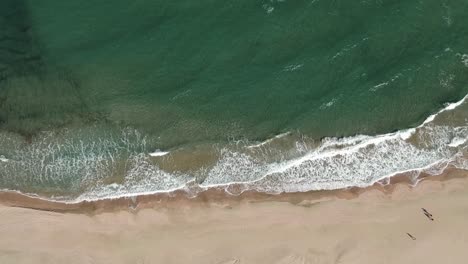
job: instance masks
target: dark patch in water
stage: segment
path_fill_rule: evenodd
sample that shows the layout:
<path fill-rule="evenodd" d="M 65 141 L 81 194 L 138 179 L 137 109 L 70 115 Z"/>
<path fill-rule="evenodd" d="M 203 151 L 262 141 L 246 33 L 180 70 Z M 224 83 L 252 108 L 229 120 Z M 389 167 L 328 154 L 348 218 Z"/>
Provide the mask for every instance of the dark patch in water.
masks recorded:
<path fill-rule="evenodd" d="M 26 75 L 32 72 L 38 72 L 43 66 L 38 46 L 33 37 L 31 22 L 29 12 L 24 1 L 20 0 L 2 0 L 0 4 L 0 78 L 4 81 L 14 76 L 21 75 Z"/>
<path fill-rule="evenodd" d="M 41 54 L 41 45 L 36 36 L 28 7 L 25 1 L 17 0 L 3 0 L 0 4 L 0 128 L 9 131 L 16 132 L 24 136 L 28 142 L 39 130 L 58 128 L 82 117 L 87 117 L 87 106 L 82 97 L 80 90 L 80 83 L 69 70 L 47 66 Z M 95 116 L 94 113 L 88 116 Z"/>

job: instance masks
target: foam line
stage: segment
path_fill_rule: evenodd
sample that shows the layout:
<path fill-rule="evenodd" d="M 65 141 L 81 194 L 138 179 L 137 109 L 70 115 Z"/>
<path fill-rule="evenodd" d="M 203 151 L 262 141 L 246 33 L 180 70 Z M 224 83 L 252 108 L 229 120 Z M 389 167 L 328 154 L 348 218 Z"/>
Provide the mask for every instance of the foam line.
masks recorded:
<path fill-rule="evenodd" d="M 151 153 L 148 154 L 153 157 L 157 157 L 164 156 L 170 153 L 170 152 L 163 151 L 157 150 Z"/>
<path fill-rule="evenodd" d="M 227 150 L 220 158 L 215 166 L 207 171 L 207 177 L 203 184 L 196 184 L 194 175 L 185 175 L 173 174 L 163 171 L 147 160 L 148 156 L 159 157 L 170 153 L 159 150 L 146 154 L 140 153 L 129 160 L 132 167 L 123 184 L 97 186 L 74 199 L 58 197 L 43 200 L 63 202 L 69 204 L 107 199 L 114 199 L 171 192 L 183 189 L 192 192 L 191 185 L 197 191 L 240 184 L 249 189 L 270 192 L 319 190 L 369 186 L 381 180 L 398 174 L 424 171 L 430 173 L 443 171 L 458 153 L 456 148 L 466 143 L 468 135 L 466 127 L 455 128 L 443 126 L 424 126 L 433 121 L 438 114 L 455 109 L 467 100 L 468 94 L 459 101 L 448 104 L 442 109 L 431 115 L 417 127 L 375 136 L 357 135 L 352 137 L 323 139 L 319 147 L 298 158 L 274 163 L 263 163 L 248 155 Z M 110 155 L 88 153 L 95 148 L 100 153 L 100 145 L 86 146 L 81 145 L 81 156 L 71 162 L 85 168 L 93 168 L 93 164 L 102 164 Z M 416 133 L 429 137 L 429 148 L 418 148 L 405 141 Z M 286 132 L 246 148 L 257 148 L 290 134 Z M 66 166 L 68 161 L 53 158 L 58 166 Z M 9 166 L 6 158 L 0 155 L 0 162 L 5 162 L 4 166 Z M 42 156 L 41 148 L 33 149 L 37 155 Z M 89 170 L 91 181 L 95 170 Z M 24 194 L 38 199 L 37 195 Z M 48 166 L 49 170 L 54 168 L 46 164 L 41 166 Z M 323 178 L 316 179 L 316 174 Z M 75 145 L 70 144 L 74 151 Z M 368 178 L 361 179 L 362 175 Z"/>
<path fill-rule="evenodd" d="M 291 134 L 291 132 L 287 132 L 276 135 L 272 138 L 266 140 L 257 144 L 246 147 L 249 148 L 257 148 L 265 145 L 270 143 L 276 139 L 278 139 L 287 136 Z"/>

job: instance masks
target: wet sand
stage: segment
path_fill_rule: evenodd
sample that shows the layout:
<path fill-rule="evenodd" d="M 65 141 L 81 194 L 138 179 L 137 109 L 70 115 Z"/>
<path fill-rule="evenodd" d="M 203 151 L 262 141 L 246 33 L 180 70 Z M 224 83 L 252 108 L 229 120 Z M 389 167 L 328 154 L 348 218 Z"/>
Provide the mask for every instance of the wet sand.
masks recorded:
<path fill-rule="evenodd" d="M 424 180 L 414 188 L 405 183 L 395 183 L 385 189 L 376 186 L 360 190 L 337 191 L 334 195 L 319 193 L 274 196 L 248 195 L 234 199 L 220 199 L 206 194 L 194 200 L 176 198 L 157 201 L 153 198 L 140 199 L 137 209 L 123 209 L 123 201 L 114 202 L 113 210 L 105 210 L 97 203 L 90 207 L 61 210 L 50 207 L 50 211 L 16 207 L 5 199 L 0 209 L 0 263 L 257 263 L 445 263 L 465 263 L 468 256 L 468 229 L 465 224 L 468 217 L 468 182 L 467 173 L 463 171 L 451 171 L 444 176 Z M 423 214 L 422 207 L 426 208 L 436 220 L 431 221 Z M 416 240 L 411 239 L 406 233 L 411 234 Z"/>

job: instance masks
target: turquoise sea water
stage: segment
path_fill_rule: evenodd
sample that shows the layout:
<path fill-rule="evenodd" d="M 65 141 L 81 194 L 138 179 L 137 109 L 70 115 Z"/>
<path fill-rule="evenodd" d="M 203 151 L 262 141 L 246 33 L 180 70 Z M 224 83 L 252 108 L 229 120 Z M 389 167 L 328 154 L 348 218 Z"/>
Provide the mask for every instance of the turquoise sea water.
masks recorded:
<path fill-rule="evenodd" d="M 36 193 L 49 197 L 76 198 L 84 194 L 99 197 L 174 189 L 191 182 L 203 186 L 241 182 L 256 182 L 254 188 L 264 191 L 294 191 L 364 185 L 397 171 L 414 170 L 461 156 L 466 152 L 467 124 L 463 105 L 439 124 L 428 123 L 410 138 L 387 139 L 377 144 L 372 142 L 381 135 L 417 126 L 448 103 L 461 100 L 468 92 L 468 2 L 461 0 L 394 1 L 257 0 L 221 1 L 208 0 L 196 1 L 109 1 L 3 0 L 0 4 L 0 156 L 0 188 Z M 286 135 L 256 147 L 252 146 L 281 134 Z M 357 149 L 363 152 L 335 152 L 346 148 Z"/>

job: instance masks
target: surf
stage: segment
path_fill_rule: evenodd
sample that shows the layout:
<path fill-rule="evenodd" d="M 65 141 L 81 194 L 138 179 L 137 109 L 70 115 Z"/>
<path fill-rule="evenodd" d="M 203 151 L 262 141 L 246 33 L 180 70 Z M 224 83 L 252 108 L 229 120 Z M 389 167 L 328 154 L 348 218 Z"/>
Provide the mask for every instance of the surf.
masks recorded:
<path fill-rule="evenodd" d="M 228 144 L 214 144 L 207 150 L 217 154 L 214 164 L 186 171 L 166 171 L 162 169 L 165 162 L 173 161 L 177 166 L 179 157 L 185 155 L 195 155 L 191 148 L 173 149 L 169 151 L 140 152 L 146 140 L 144 135 L 130 129 L 118 137 L 96 140 L 88 146 L 80 140 L 57 144 L 44 137 L 42 143 L 33 143 L 33 147 L 26 150 L 29 156 L 19 151 L 15 157 L 2 156 L 1 171 L 25 175 L 20 171 L 12 172 L 12 168 L 19 169 L 33 166 L 38 170 L 28 172 L 36 174 L 41 181 L 50 184 L 52 176 L 61 181 L 66 174 L 81 177 L 77 183 L 83 188 L 73 196 L 65 191 L 61 194 L 47 196 L 30 193 L 32 196 L 55 201 L 74 203 L 171 192 L 182 190 L 195 196 L 199 192 L 213 188 L 223 188 L 228 191 L 232 185 L 238 185 L 236 195 L 249 190 L 269 193 L 300 192 L 319 190 L 331 190 L 352 187 L 366 187 L 399 174 L 412 174 L 417 185 L 418 174 L 440 175 L 449 165 L 460 169 L 468 169 L 466 157 L 466 144 L 468 136 L 468 123 L 463 120 L 466 109 L 467 95 L 459 101 L 448 104 L 442 109 L 431 115 L 417 127 L 375 136 L 361 135 L 339 138 L 325 138 L 319 141 L 306 139 L 302 136 L 291 132 L 283 133 L 259 143 L 248 141 L 233 142 Z M 118 166 L 119 160 L 129 165 L 118 182 L 106 183 L 106 178 L 115 177 L 109 169 Z M 69 160 L 60 156 L 59 150 L 67 152 L 67 147 L 81 154 Z M 461 123 L 453 124 L 452 116 L 461 116 Z M 96 164 L 107 163 L 111 166 L 96 170 Z M 118 157 L 118 149 L 130 151 L 123 156 Z M 47 153 L 48 150 L 49 156 L 34 155 L 34 153 Z M 72 170 L 86 175 L 71 174 Z M 94 168 L 86 171 L 85 167 Z"/>

